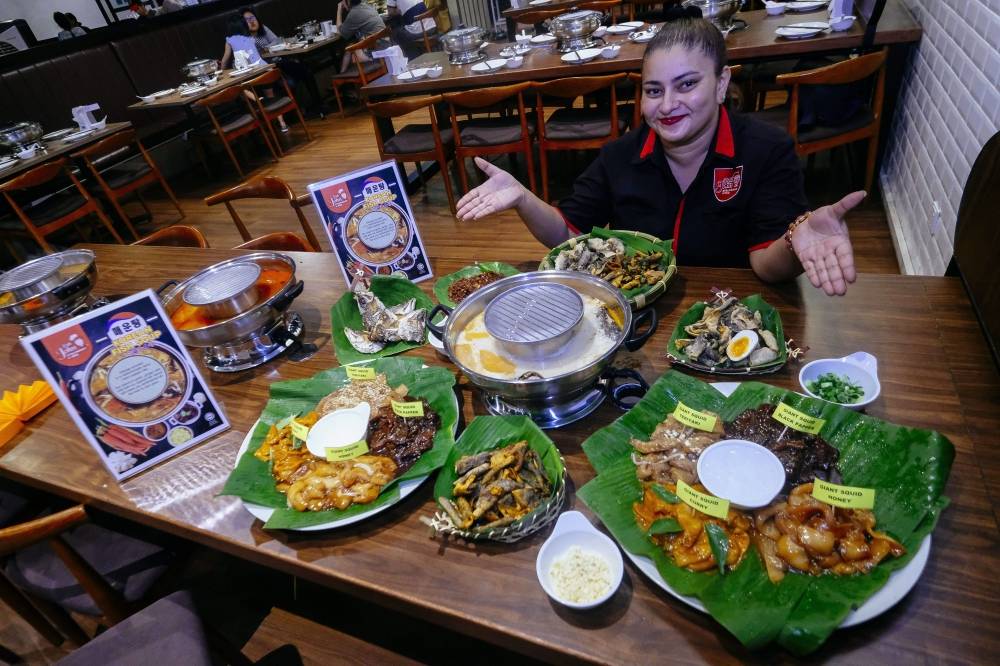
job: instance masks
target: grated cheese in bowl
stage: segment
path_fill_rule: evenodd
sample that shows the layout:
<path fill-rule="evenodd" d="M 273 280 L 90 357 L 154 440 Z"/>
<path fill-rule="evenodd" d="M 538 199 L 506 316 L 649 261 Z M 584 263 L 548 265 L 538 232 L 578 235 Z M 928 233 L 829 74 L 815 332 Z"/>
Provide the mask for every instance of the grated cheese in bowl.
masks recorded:
<path fill-rule="evenodd" d="M 595 552 L 573 545 L 562 555 L 553 561 L 549 574 L 554 590 L 560 599 L 576 604 L 586 604 L 594 602 L 608 595 L 611 587 L 611 570 L 606 560 Z"/>

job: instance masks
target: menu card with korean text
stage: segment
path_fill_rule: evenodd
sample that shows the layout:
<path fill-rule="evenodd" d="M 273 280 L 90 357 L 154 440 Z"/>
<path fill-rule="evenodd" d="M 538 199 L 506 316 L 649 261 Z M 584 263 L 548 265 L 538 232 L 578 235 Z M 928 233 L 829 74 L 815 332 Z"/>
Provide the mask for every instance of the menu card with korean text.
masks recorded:
<path fill-rule="evenodd" d="M 397 275 L 417 282 L 432 277 L 431 265 L 423 246 L 396 162 L 387 161 L 308 186 L 349 287 L 358 279 L 375 275 Z"/>
<path fill-rule="evenodd" d="M 47 380 L 82 433 L 117 480 L 124 480 L 230 427 L 228 421 L 152 290 L 146 290 L 70 319 L 22 339 L 21 343 Z"/>

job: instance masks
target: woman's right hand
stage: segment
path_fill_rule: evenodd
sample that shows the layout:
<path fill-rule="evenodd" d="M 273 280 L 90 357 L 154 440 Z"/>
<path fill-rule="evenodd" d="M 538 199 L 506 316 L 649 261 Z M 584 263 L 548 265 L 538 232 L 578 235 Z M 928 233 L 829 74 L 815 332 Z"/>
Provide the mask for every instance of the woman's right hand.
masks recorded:
<path fill-rule="evenodd" d="M 487 181 L 469 192 L 458 201 L 457 208 L 457 217 L 463 221 L 477 220 L 492 214 L 513 208 L 520 204 L 526 191 L 523 185 L 510 174 L 480 157 L 475 157 L 475 163 L 488 177 Z"/>

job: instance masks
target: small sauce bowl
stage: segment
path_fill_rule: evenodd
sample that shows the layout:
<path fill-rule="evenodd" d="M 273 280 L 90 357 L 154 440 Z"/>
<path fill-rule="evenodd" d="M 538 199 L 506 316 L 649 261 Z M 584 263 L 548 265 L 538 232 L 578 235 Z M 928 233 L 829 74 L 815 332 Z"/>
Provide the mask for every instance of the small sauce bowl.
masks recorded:
<path fill-rule="evenodd" d="M 363 402 L 353 408 L 336 410 L 323 416 L 309 429 L 306 445 L 311 454 L 326 460 L 326 448 L 341 448 L 354 443 L 364 438 L 367 432 L 369 419 L 371 414 L 371 407 L 369 403 Z"/>
<path fill-rule="evenodd" d="M 734 507 L 742 509 L 757 509 L 768 505 L 781 490 L 785 483 L 785 471 L 781 462 L 774 453 L 760 445 L 746 440 L 731 439 L 717 442 L 704 450 L 697 460 L 697 470 L 700 481 L 708 491 L 717 497 L 729 500 Z"/>
<path fill-rule="evenodd" d="M 441 76 L 443 72 L 443 67 L 436 65 L 436 66 L 428 68 L 426 74 L 430 78 L 437 78 Z"/>
<path fill-rule="evenodd" d="M 833 31 L 844 31 L 849 29 L 853 24 L 856 18 L 855 16 L 851 15 L 836 17 L 832 17 L 829 21 L 830 26 Z"/>
<path fill-rule="evenodd" d="M 621 48 L 619 44 L 612 44 L 604 47 L 601 52 L 601 56 L 605 59 L 612 59 L 618 56 Z"/>
<path fill-rule="evenodd" d="M 597 607 L 614 595 L 621 583 L 624 571 L 622 556 L 615 542 L 595 528 L 582 513 L 574 510 L 562 513 L 557 521 L 552 533 L 542 546 L 536 558 L 536 574 L 541 587 L 551 599 L 569 608 L 581 610 Z M 589 551 L 604 559 L 608 567 L 610 575 L 610 585 L 607 592 L 595 600 L 581 603 L 565 600 L 557 595 L 550 573 L 554 562 L 566 554 L 574 546 Z"/>
<path fill-rule="evenodd" d="M 825 400 L 808 389 L 807 384 L 818 379 L 822 374 L 833 373 L 840 376 L 845 376 L 855 383 L 861 386 L 863 393 L 861 400 L 851 404 L 826 401 L 853 410 L 860 410 L 873 402 L 880 394 L 880 385 L 877 372 L 877 361 L 876 357 L 865 352 L 858 352 L 838 359 L 818 359 L 806 364 L 799 372 L 799 382 L 805 394 L 816 399 Z"/>
<path fill-rule="evenodd" d="M 783 3 L 767 1 L 765 4 L 766 13 L 769 15 L 775 16 L 784 14 L 786 10 L 786 6 Z"/>
<path fill-rule="evenodd" d="M 505 65 L 507 68 L 514 69 L 519 68 L 523 64 L 524 60 L 523 56 L 518 55 L 508 58 Z"/>

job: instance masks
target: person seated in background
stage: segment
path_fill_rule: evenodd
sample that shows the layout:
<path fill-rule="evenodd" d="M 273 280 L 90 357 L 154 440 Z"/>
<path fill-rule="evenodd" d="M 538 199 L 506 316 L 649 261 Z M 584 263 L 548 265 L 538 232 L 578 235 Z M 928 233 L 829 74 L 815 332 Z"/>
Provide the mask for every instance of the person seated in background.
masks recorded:
<path fill-rule="evenodd" d="M 375 8 L 363 0 L 341 0 L 338 4 L 336 22 L 339 36 L 349 43 L 354 43 L 385 28 L 385 24 Z M 345 53 L 340 71 L 344 71 L 351 66 L 351 53 Z M 385 48 L 389 46 L 388 40 L 382 40 L 386 43 L 380 42 L 377 48 Z M 358 53 L 361 60 L 369 60 L 370 56 L 365 53 Z"/>
<path fill-rule="evenodd" d="M 162 15 L 178 11 L 187 8 L 190 4 L 185 0 L 162 0 L 160 7 L 147 7 L 140 2 L 133 2 L 129 9 L 141 17 L 149 17 Z"/>
<path fill-rule="evenodd" d="M 429 35 L 436 32 L 436 25 L 433 19 L 429 18 L 417 21 L 415 17 L 427 11 L 427 6 L 423 0 L 388 0 L 387 5 L 393 41 L 400 46 L 408 58 L 415 58 L 423 52 L 423 34 L 425 29 Z"/>
<path fill-rule="evenodd" d="M 61 30 L 56 37 L 61 41 L 66 40 L 85 35 L 86 31 L 75 18 L 70 18 L 72 15 L 57 11 L 53 15 L 53 20 Z"/>
<path fill-rule="evenodd" d="M 220 69 L 227 69 L 234 58 L 235 53 L 240 51 L 247 54 L 247 65 L 256 65 L 264 62 L 257 45 L 263 50 L 267 45 L 280 41 L 269 28 L 261 26 L 254 13 L 248 7 L 240 10 L 229 19 L 226 30 L 227 34 L 224 53 L 219 62 Z M 279 125 L 281 132 L 287 132 L 288 128 L 283 116 L 278 116 Z M 272 98 L 275 94 L 274 90 L 267 90 L 264 96 Z M 247 90 L 247 96 L 253 96 L 251 92 Z"/>

